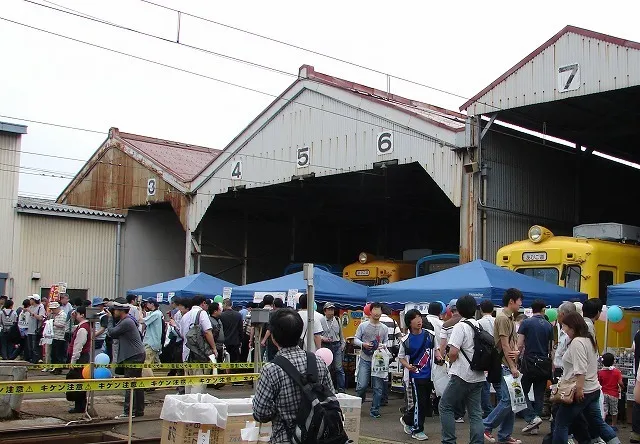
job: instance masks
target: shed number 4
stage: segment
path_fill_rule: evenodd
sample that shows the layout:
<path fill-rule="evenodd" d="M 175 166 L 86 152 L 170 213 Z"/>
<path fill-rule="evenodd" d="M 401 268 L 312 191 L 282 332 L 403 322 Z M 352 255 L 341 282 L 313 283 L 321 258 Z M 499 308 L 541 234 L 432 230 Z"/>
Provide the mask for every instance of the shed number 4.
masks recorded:
<path fill-rule="evenodd" d="M 231 175 L 232 179 L 238 180 L 242 179 L 242 172 L 243 174 L 242 165 L 242 161 L 234 161 L 232 165 L 232 170 Z"/>

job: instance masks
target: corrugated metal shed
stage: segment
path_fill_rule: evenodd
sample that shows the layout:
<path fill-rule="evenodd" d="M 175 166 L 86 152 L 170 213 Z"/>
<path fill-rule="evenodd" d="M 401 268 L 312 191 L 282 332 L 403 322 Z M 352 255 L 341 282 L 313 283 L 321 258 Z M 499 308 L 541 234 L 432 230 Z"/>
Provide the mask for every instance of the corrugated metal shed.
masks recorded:
<path fill-rule="evenodd" d="M 220 156 L 194 180 L 192 189 L 197 192 L 190 212 L 190 229 L 195 229 L 207 210 L 215 195 L 237 186 L 253 188 L 291 181 L 293 176 L 310 175 L 317 177 L 372 169 L 374 163 L 387 160 L 397 160 L 399 164 L 418 162 L 433 178 L 454 205 L 459 206 L 461 193 L 462 160 L 454 150 L 464 138 L 465 116 L 458 113 L 401 97 L 317 72 L 310 66 L 304 65 L 300 70 L 300 78 L 257 117 L 228 145 Z M 393 152 L 389 154 L 377 154 L 377 136 L 385 130 L 393 133 Z M 298 148 L 309 147 L 310 161 L 306 167 L 297 167 Z M 238 163 L 241 162 L 242 178 L 236 176 Z"/>
<path fill-rule="evenodd" d="M 111 297 L 115 295 L 116 241 L 117 224 L 105 222 L 101 220 L 77 219 L 62 217 L 47 217 L 26 213 L 18 213 L 15 236 L 20 246 L 12 272 L 14 285 L 13 297 L 21 301 L 27 294 L 40 293 L 40 288 L 44 288 L 65 281 L 70 289 L 87 289 L 89 297 L 96 296 Z M 38 272 L 42 276 L 37 280 L 32 280 L 32 272 Z"/>
<path fill-rule="evenodd" d="M 186 195 L 191 190 L 191 181 L 209 164 L 219 155 L 220 151 L 198 146 L 121 132 L 116 128 L 110 128 L 108 137 L 57 199 L 58 203 L 114 213 L 125 214 L 128 209 L 161 203 L 169 203 L 178 216 L 183 226 L 186 226 L 186 218 L 188 203 Z M 153 195 L 147 191 L 149 180 L 155 180 Z"/>
<path fill-rule="evenodd" d="M 14 239 L 13 234 L 15 213 L 14 208 L 18 194 L 21 134 L 26 133 L 26 127 L 19 125 L 8 124 L 0 122 L 0 248 L 0 275 L 4 276 L 11 271 L 14 251 Z M 0 277 L 0 295 L 5 293 L 4 277 Z"/>
<path fill-rule="evenodd" d="M 25 213 L 29 213 L 45 215 L 57 215 L 70 217 L 83 218 L 98 220 L 111 220 L 115 222 L 123 222 L 125 217 L 121 214 L 99 211 L 81 207 L 59 204 L 52 200 L 19 196 L 16 207 L 18 212 Z"/>
<path fill-rule="evenodd" d="M 469 115 L 487 114 L 501 110 L 581 96 L 640 85 L 640 43 L 627 40 L 572 26 L 567 26 L 546 42 L 528 55 L 493 82 L 461 106 L 460 110 L 466 110 Z M 571 70 L 567 70 L 559 74 L 559 68 L 568 67 L 577 63 L 579 68 L 566 89 Z"/>

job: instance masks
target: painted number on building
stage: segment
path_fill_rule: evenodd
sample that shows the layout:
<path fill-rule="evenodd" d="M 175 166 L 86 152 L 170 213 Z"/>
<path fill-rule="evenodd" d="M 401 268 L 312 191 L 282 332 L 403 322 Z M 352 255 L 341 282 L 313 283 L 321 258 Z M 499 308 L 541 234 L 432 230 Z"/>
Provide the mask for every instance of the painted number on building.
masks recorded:
<path fill-rule="evenodd" d="M 309 166 L 310 164 L 310 147 L 306 146 L 302 147 L 298 147 L 297 150 L 297 168 L 304 168 Z"/>
<path fill-rule="evenodd" d="M 545 252 L 525 252 L 522 256 L 522 260 L 525 262 L 531 262 L 546 261 L 547 259 L 547 253 Z"/>
<path fill-rule="evenodd" d="M 580 67 L 578 63 L 566 65 L 558 67 L 558 83 L 557 87 L 559 92 L 566 92 L 576 90 L 580 87 L 581 82 L 580 75 Z"/>
<path fill-rule="evenodd" d="M 152 179 L 148 179 L 147 188 L 147 195 L 150 196 L 155 196 L 157 187 L 156 180 L 155 178 L 150 178 Z"/>
<path fill-rule="evenodd" d="M 377 154 L 382 155 L 389 154 L 393 152 L 393 133 L 390 131 L 385 131 L 378 134 L 377 139 Z"/>
<path fill-rule="evenodd" d="M 238 180 L 242 179 L 243 170 L 242 169 L 242 162 L 240 161 L 236 161 L 232 163 L 232 168 L 231 175 L 232 179 Z"/>

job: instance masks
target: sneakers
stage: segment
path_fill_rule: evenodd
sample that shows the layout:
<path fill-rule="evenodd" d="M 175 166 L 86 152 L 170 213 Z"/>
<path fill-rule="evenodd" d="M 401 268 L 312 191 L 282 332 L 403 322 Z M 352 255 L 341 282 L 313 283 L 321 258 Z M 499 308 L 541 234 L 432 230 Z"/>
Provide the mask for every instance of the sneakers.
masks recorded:
<path fill-rule="evenodd" d="M 403 417 L 400 417 L 400 423 L 402 424 L 404 432 L 408 435 L 412 435 L 412 427 L 407 425 L 404 420 Z"/>
<path fill-rule="evenodd" d="M 423 432 L 419 432 L 411 435 L 411 437 L 419 441 L 423 441 L 428 440 L 428 436 Z"/>
<path fill-rule="evenodd" d="M 381 414 L 378 412 L 371 412 L 370 415 L 372 418 L 377 419 L 381 418 Z"/>
<path fill-rule="evenodd" d="M 529 422 L 527 424 L 522 430 L 523 433 L 529 432 L 531 430 L 538 427 L 542 422 L 542 420 L 540 417 L 536 416 Z"/>
<path fill-rule="evenodd" d="M 122 413 L 114 418 L 116 420 L 128 419 L 130 415 Z M 136 417 L 136 415 L 134 414 L 131 416 Z"/>
<path fill-rule="evenodd" d="M 522 441 L 518 439 L 512 438 L 514 437 L 510 437 L 505 441 L 501 441 L 500 444 L 522 444 Z"/>
<path fill-rule="evenodd" d="M 490 433 L 491 432 L 486 431 L 484 433 L 484 440 L 487 442 L 491 443 L 495 443 L 496 441 L 495 437 Z"/>
<path fill-rule="evenodd" d="M 458 418 L 455 418 L 455 423 L 464 423 L 464 418 L 462 417 Z"/>

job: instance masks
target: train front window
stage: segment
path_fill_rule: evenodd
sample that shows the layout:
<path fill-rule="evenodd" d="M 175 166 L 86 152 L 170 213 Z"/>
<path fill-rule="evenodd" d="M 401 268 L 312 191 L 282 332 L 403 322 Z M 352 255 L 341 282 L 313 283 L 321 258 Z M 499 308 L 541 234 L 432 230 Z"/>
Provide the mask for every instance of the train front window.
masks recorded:
<path fill-rule="evenodd" d="M 559 281 L 559 271 L 555 268 L 520 268 L 515 271 L 521 274 L 551 283 L 558 285 Z"/>
<path fill-rule="evenodd" d="M 581 277 L 581 270 L 580 266 L 573 265 L 571 266 L 567 266 L 566 271 L 565 283 L 565 287 L 576 291 L 580 291 Z"/>

